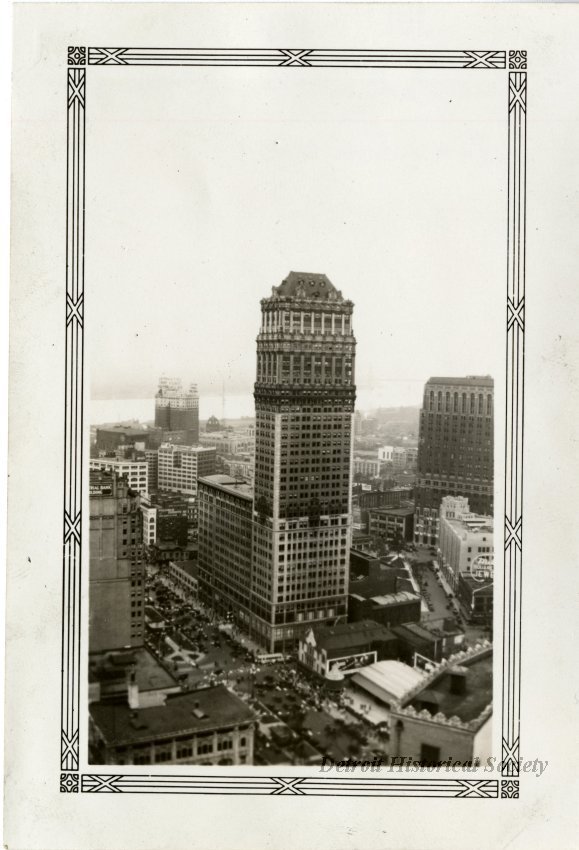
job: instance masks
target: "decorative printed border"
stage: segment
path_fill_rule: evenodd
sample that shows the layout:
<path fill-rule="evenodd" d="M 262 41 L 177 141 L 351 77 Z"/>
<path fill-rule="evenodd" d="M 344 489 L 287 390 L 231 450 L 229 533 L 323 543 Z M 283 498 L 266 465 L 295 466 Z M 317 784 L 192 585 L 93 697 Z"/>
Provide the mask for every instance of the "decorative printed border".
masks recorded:
<path fill-rule="evenodd" d="M 521 656 L 521 567 L 522 543 L 523 444 L 524 358 L 525 260 L 526 212 L 526 109 L 527 75 L 525 71 L 510 71 L 509 76 L 508 109 L 508 221 L 507 256 L 507 344 L 506 348 L 505 515 L 504 601 L 503 618 L 503 683 L 502 742 L 503 776 L 516 778 L 519 774 L 519 743 Z M 526 67 L 526 52 L 510 54 L 509 65 L 514 68 Z"/>
<path fill-rule="evenodd" d="M 116 793 L 120 792 L 151 793 L 152 784 L 156 792 L 165 793 L 195 794 L 292 795 L 321 796 L 453 797 L 476 798 L 498 798 L 498 782 L 493 780 L 389 779 L 294 777 L 237 777 L 153 775 L 155 776 L 82 774 L 81 791 L 89 793 Z"/>
<path fill-rule="evenodd" d="M 485 68 L 504 69 L 506 65 L 505 51 L 412 51 L 289 49 L 205 49 L 183 48 L 104 48 L 88 48 L 88 65 L 184 66 L 307 67 L 422 68 Z"/>
<path fill-rule="evenodd" d="M 499 798 L 499 781 L 429 778 L 361 778 L 182 776 L 151 774 L 80 774 L 80 634 L 82 494 L 83 470 L 83 316 L 84 282 L 86 75 L 88 66 L 285 67 L 508 70 L 508 182 L 506 391 L 505 550 L 503 628 L 502 779 L 500 783 L 500 799 L 516 799 L 519 795 L 521 636 L 524 351 L 526 200 L 526 136 L 527 52 L 518 50 L 504 51 L 444 51 L 289 49 L 228 49 L 69 47 L 67 55 L 67 142 L 65 428 L 61 714 L 61 762 L 59 783 L 61 792 L 108 793 L 229 794 L 274 795 Z"/>

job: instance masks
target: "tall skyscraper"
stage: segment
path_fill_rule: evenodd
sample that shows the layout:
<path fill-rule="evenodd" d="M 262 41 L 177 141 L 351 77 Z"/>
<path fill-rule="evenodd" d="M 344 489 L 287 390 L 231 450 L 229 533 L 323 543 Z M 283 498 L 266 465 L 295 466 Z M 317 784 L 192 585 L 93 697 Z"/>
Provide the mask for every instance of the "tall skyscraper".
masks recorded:
<path fill-rule="evenodd" d="M 280 285 L 272 288 L 272 296 L 261 301 L 262 322 L 257 341 L 257 377 L 254 394 L 256 409 L 254 508 L 252 549 L 251 634 L 273 652 L 290 646 L 306 628 L 317 622 L 335 621 L 347 615 L 348 557 L 351 538 L 351 479 L 353 440 L 355 341 L 352 328 L 352 306 L 323 274 L 291 272 Z"/>
<path fill-rule="evenodd" d="M 89 651 L 94 652 L 142 646 L 144 642 L 144 617 L 145 569 L 143 561 L 142 524 L 139 494 L 129 488 L 128 481 L 112 471 L 91 469 L 89 475 L 90 513 L 89 606 Z"/>
<path fill-rule="evenodd" d="M 471 510 L 475 513 L 489 516 L 493 515 L 493 379 L 488 376 L 468 376 L 464 377 L 434 377 L 426 383 L 421 414 L 415 497 L 415 542 L 430 545 L 437 545 L 439 530 L 439 512 L 442 499 L 447 495 L 468 497 Z"/>
<path fill-rule="evenodd" d="M 163 440 L 181 442 L 187 445 L 198 446 L 199 438 L 199 399 L 196 384 L 191 384 L 188 390 L 184 392 L 181 379 L 162 376 L 159 380 L 159 386 L 155 398 L 155 425 L 163 429 Z M 176 440 L 172 440 L 172 435 L 177 436 Z"/>

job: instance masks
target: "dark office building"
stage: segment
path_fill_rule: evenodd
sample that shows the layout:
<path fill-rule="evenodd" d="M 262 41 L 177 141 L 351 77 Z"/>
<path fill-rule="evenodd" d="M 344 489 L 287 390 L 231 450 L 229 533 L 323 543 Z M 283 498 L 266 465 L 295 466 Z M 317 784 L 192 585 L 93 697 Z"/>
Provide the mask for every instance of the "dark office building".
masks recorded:
<path fill-rule="evenodd" d="M 252 542 L 253 502 L 252 488 L 244 481 L 221 473 L 198 479 L 199 552 L 199 569 L 198 573 L 199 597 L 203 603 L 221 615 L 231 619 L 247 631 L 250 623 L 250 603 Z"/>
<path fill-rule="evenodd" d="M 489 516 L 493 514 L 493 379 L 488 376 L 469 376 L 456 378 L 444 377 L 432 378 L 426 383 L 421 413 L 417 473 L 415 488 L 415 514 L 414 537 L 416 543 L 434 545 L 438 542 L 439 512 L 442 498 L 448 495 L 468 497 L 471 510 L 475 513 Z"/>
<path fill-rule="evenodd" d="M 114 453 L 119 447 L 128 448 L 133 448 L 137 445 L 144 445 L 145 450 L 153 450 L 159 447 L 163 438 L 163 431 L 159 428 L 155 428 L 144 425 L 124 425 L 101 426 L 96 428 L 96 448 L 95 457 L 99 452 Z"/>

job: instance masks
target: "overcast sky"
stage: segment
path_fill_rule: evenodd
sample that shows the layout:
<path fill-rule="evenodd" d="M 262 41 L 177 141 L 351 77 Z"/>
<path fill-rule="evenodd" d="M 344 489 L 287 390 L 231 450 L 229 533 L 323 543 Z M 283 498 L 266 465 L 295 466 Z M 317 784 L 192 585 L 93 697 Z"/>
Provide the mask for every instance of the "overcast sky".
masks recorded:
<path fill-rule="evenodd" d="M 86 330 L 91 391 L 94 398 L 141 397 L 154 393 L 158 375 L 165 371 L 198 383 L 201 394 L 220 395 L 224 381 L 227 394 L 251 393 L 255 369 L 255 339 L 260 321 L 259 302 L 290 270 L 324 272 L 354 305 L 354 328 L 357 339 L 357 383 L 361 397 L 383 405 L 420 404 L 423 382 L 433 374 L 498 374 L 504 361 L 506 245 L 506 95 L 504 75 L 487 71 L 463 71 L 322 70 L 297 68 L 271 69 L 137 68 L 91 76 L 87 132 Z"/>

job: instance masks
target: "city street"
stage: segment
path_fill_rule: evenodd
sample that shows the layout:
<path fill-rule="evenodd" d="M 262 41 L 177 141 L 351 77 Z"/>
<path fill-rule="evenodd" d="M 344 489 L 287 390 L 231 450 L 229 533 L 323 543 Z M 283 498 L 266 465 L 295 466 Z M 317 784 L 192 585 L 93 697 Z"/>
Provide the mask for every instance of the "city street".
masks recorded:
<path fill-rule="evenodd" d="M 437 567 L 433 550 L 428 547 L 418 547 L 411 560 L 413 572 L 420 586 L 422 595 L 428 607 L 429 613 L 422 618 L 427 622 L 449 617 L 454 617 L 463 627 L 466 625 L 463 614 L 457 600 L 446 584 Z"/>
<path fill-rule="evenodd" d="M 183 690 L 223 683 L 252 706 L 260 719 L 260 731 L 256 740 L 256 763 L 272 764 L 279 763 L 319 763 L 323 754 L 342 760 L 363 753 L 384 755 L 383 743 L 366 723 L 349 714 L 341 697 L 326 693 L 321 682 L 301 671 L 294 662 L 260 664 L 255 661 L 255 653 L 240 642 L 249 643 L 247 639 L 224 623 L 215 620 L 197 603 L 193 604 L 174 591 L 165 577 L 158 574 L 149 577 L 147 589 L 150 603 L 164 619 L 164 628 L 149 632 L 147 642 L 150 649 L 163 661 L 179 680 Z"/>

